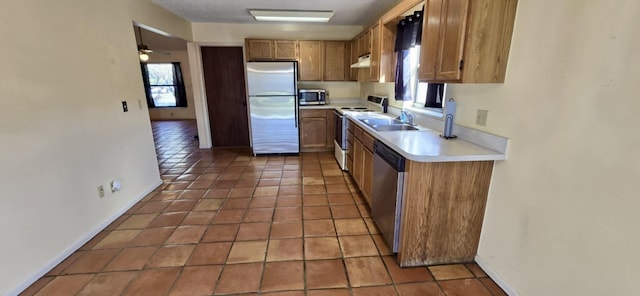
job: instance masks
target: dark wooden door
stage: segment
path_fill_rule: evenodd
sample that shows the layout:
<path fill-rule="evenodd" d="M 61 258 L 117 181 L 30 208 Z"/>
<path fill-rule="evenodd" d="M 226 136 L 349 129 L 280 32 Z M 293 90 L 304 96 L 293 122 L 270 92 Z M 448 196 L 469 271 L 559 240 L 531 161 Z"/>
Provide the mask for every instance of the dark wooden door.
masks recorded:
<path fill-rule="evenodd" d="M 212 141 L 214 147 L 250 147 L 245 84 L 245 73 L 243 59 L 243 52 L 241 47 L 201 47 L 203 68 Z"/>

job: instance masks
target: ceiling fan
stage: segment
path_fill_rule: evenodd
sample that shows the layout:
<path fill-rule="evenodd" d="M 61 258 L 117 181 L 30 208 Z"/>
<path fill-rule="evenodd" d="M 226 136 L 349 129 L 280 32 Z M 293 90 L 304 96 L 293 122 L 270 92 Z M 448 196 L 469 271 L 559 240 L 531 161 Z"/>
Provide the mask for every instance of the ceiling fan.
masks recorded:
<path fill-rule="evenodd" d="M 149 54 L 155 54 L 170 55 L 170 53 L 168 52 L 158 51 L 150 49 L 147 45 L 145 45 L 142 39 L 141 27 L 137 27 L 138 31 L 138 35 L 140 36 L 140 44 L 137 45 L 138 52 L 140 61 L 145 62 L 149 60 Z"/>

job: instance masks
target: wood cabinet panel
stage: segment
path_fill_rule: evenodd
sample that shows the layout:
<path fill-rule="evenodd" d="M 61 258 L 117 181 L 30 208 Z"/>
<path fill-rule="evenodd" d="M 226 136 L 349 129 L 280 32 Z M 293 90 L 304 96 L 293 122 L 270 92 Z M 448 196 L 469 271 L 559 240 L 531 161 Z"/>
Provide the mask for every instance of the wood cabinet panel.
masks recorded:
<path fill-rule="evenodd" d="M 371 205 L 372 192 L 373 186 L 373 152 L 365 147 L 363 142 L 362 156 L 363 160 L 362 169 L 362 186 L 361 191 L 366 200 L 369 205 Z"/>
<path fill-rule="evenodd" d="M 351 175 L 362 194 L 369 205 L 371 202 L 373 183 L 373 144 L 374 138 L 360 127 L 353 123 L 349 122 L 349 127 L 353 130 L 348 132 L 348 144 L 347 157 L 348 169 Z M 349 142 L 350 138 L 353 142 Z"/>
<path fill-rule="evenodd" d="M 299 80 L 304 81 L 318 81 L 322 80 L 322 67 L 323 69 L 322 53 L 323 41 L 299 41 Z"/>
<path fill-rule="evenodd" d="M 346 46 L 344 41 L 324 41 L 324 58 L 323 79 L 326 81 L 344 81 L 347 73 L 346 62 L 347 59 Z"/>
<path fill-rule="evenodd" d="M 370 33 L 370 42 L 371 64 L 369 69 L 370 73 L 369 80 L 371 81 L 378 82 L 380 79 L 380 58 L 381 50 L 380 45 L 381 39 L 380 32 L 381 32 L 379 23 L 371 27 Z"/>
<path fill-rule="evenodd" d="M 334 117 L 332 109 L 301 109 L 299 113 L 300 121 L 300 144 L 301 152 L 307 152 L 330 151 L 334 150 L 335 126 Z"/>
<path fill-rule="evenodd" d="M 359 54 L 358 40 L 359 39 L 355 38 L 350 42 L 351 44 L 351 59 L 349 64 L 353 64 L 357 62 L 358 62 Z M 352 81 L 357 81 L 358 79 L 358 68 L 350 68 L 349 73 L 349 79 Z"/>
<path fill-rule="evenodd" d="M 440 26 L 440 39 L 439 62 L 436 69 L 439 79 L 455 81 L 461 79 L 461 64 L 463 60 L 463 49 L 465 38 L 466 23 L 468 10 L 469 0 L 447 0 L 442 7 L 443 14 L 446 15 L 446 19 L 442 20 Z"/>
<path fill-rule="evenodd" d="M 361 142 L 355 137 L 353 144 L 353 168 L 350 172 L 353 178 L 357 185 L 361 188 L 362 184 L 363 168 L 363 147 Z"/>
<path fill-rule="evenodd" d="M 405 188 L 398 259 L 401 266 L 412 266 L 464 262 L 472 261 L 476 255 L 491 176 L 494 161 L 454 162 L 446 162 L 428 163 L 407 161 L 407 171 L 405 175 Z"/>
<path fill-rule="evenodd" d="M 274 55 L 273 50 L 273 40 L 245 39 L 245 45 L 247 53 L 247 60 L 251 61 L 258 60 L 269 60 L 273 59 Z"/>
<path fill-rule="evenodd" d="M 301 118 L 307 118 L 314 117 L 319 118 L 317 117 L 323 118 L 327 117 L 327 113 L 326 110 L 322 109 L 300 109 L 299 116 Z"/>
<path fill-rule="evenodd" d="M 298 59 L 298 41 L 292 40 L 274 40 L 274 59 L 279 60 L 289 60 L 294 61 Z"/>
<path fill-rule="evenodd" d="M 336 129 L 335 131 L 336 118 L 333 109 L 328 109 L 323 111 L 327 112 L 326 113 L 327 122 L 326 127 L 326 146 L 325 146 L 329 151 L 333 151 L 335 147 L 334 142 Z"/>
<path fill-rule="evenodd" d="M 426 11 L 423 27 L 419 74 L 420 81 L 431 82 L 495 83 L 500 83 L 504 82 L 505 75 L 513 29 L 517 0 L 426 0 Z"/>
<path fill-rule="evenodd" d="M 326 127 L 326 118 L 322 117 L 319 118 L 315 117 L 310 117 L 306 118 L 300 118 L 300 141 L 301 151 L 305 152 L 310 151 L 306 148 L 325 148 L 327 140 Z"/>

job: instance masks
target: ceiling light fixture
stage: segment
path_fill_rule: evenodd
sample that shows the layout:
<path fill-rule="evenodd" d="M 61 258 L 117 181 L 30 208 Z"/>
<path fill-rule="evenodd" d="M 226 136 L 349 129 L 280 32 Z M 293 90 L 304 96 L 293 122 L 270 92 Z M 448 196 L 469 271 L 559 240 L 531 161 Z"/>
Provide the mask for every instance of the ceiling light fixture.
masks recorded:
<path fill-rule="evenodd" d="M 319 11 L 297 10 L 268 10 L 250 9 L 249 11 L 252 16 L 258 21 L 292 22 L 327 22 L 333 17 L 334 13 L 333 11 Z"/>

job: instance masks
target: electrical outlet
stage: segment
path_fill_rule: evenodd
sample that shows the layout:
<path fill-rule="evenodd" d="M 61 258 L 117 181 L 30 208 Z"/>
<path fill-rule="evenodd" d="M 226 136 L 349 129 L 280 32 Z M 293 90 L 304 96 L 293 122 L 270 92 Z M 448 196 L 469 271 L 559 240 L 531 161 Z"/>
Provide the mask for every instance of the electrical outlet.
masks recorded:
<path fill-rule="evenodd" d="M 479 109 L 477 110 L 476 121 L 476 125 L 482 126 L 486 126 L 487 119 L 488 115 L 488 110 L 483 110 Z"/>
<path fill-rule="evenodd" d="M 99 198 L 103 198 L 105 195 L 104 187 L 105 186 L 101 185 L 97 187 L 98 194 Z"/>

